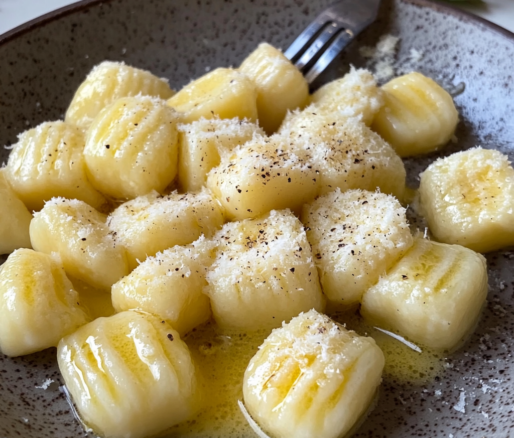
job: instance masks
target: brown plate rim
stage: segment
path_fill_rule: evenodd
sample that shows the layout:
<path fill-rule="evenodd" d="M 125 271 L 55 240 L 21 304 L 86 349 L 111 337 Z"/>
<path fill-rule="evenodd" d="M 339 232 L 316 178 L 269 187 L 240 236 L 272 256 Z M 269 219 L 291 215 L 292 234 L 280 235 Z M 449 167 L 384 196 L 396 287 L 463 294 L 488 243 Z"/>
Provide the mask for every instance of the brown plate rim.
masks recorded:
<path fill-rule="evenodd" d="M 88 8 L 98 4 L 104 4 L 112 2 L 114 0 L 81 0 L 37 17 L 10 30 L 5 33 L 0 35 L 0 46 L 1 46 L 22 35 L 56 20 Z M 464 10 L 459 9 L 453 6 L 430 0 L 401 0 L 402 2 L 416 5 L 422 7 L 426 7 L 447 14 L 455 16 L 465 21 L 481 25 L 496 33 L 500 34 L 514 42 L 514 33 L 488 20 Z"/>

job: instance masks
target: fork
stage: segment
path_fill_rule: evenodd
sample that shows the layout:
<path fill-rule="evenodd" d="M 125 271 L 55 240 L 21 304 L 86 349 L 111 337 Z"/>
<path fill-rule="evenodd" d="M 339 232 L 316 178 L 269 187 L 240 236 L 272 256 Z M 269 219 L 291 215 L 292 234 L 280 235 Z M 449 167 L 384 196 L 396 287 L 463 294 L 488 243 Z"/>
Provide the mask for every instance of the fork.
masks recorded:
<path fill-rule="evenodd" d="M 303 74 L 310 85 L 356 36 L 376 20 L 381 0 L 341 0 L 323 11 L 314 20 L 294 41 L 284 54 Z"/>

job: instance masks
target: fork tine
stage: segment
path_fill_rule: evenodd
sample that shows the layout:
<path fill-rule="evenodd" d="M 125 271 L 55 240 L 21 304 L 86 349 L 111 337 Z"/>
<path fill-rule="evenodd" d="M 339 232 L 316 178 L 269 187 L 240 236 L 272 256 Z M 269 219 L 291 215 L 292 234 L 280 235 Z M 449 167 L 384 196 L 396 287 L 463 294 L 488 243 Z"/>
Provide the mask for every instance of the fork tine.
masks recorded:
<path fill-rule="evenodd" d="M 335 23 L 327 23 L 327 24 L 322 31 L 315 40 L 311 43 L 309 47 L 295 64 L 298 69 L 301 70 L 309 64 L 317 54 L 321 53 L 326 44 L 333 38 L 340 29 L 340 27 Z"/>
<path fill-rule="evenodd" d="M 305 75 L 305 77 L 308 83 L 312 84 L 322 71 L 340 54 L 342 50 L 353 38 L 353 34 L 354 33 L 347 29 L 339 34 L 330 45 L 329 47 L 309 70 Z"/>
<path fill-rule="evenodd" d="M 293 62 L 300 56 L 302 51 L 307 45 L 323 27 L 326 23 L 315 20 L 300 34 L 284 53 L 287 58 Z"/>

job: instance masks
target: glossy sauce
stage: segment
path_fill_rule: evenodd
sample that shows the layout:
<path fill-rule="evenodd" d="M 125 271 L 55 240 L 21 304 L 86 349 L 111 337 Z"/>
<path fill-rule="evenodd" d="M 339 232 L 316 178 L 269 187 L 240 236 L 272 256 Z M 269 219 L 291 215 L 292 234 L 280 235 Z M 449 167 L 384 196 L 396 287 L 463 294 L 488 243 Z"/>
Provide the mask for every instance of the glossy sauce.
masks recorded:
<path fill-rule="evenodd" d="M 247 423 L 238 406 L 237 401 L 242 399 L 242 385 L 244 373 L 249 361 L 271 331 L 268 330 L 244 334 L 220 330 L 214 323 L 207 323 L 184 337 L 203 377 L 204 397 L 204 408 L 194 420 L 176 426 L 161 435 L 168 437 L 207 437 L 212 438 L 251 437 L 256 436 Z M 422 348 L 421 354 L 401 342 L 367 325 L 357 313 L 335 313 L 332 318 L 360 334 L 373 337 L 384 353 L 386 360 L 384 372 L 384 381 L 391 380 L 417 385 L 431 381 L 444 370 L 444 355 Z"/>

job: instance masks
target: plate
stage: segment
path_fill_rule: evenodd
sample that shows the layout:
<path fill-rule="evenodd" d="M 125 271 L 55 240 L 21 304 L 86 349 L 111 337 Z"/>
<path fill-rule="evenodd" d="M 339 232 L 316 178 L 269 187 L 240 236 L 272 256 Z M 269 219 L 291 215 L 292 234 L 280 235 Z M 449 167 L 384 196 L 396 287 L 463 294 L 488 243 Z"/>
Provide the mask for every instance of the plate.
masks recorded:
<path fill-rule="evenodd" d="M 313 17 L 332 0 L 169 0 L 138 0 L 93 0 L 78 3 L 31 22 L 0 37 L 0 144 L 9 145 L 16 142 L 17 133 L 44 121 L 61 118 L 75 90 L 93 65 L 106 59 L 122 61 L 169 78 L 173 87 L 178 88 L 193 78 L 219 66 L 237 65 L 262 39 L 284 49 Z M 418 70 L 449 87 L 465 89 L 455 99 L 462 118 L 457 131 L 458 142 L 443 150 L 444 155 L 478 145 L 499 149 L 514 159 L 514 35 L 482 20 L 433 2 L 422 0 L 383 0 L 379 20 L 350 46 L 338 62 L 320 78 L 322 82 L 343 74 L 351 63 L 362 67 L 366 62 L 358 49 L 364 45 L 374 46 L 382 34 L 393 34 L 401 38 L 397 59 L 397 71 Z M 418 386 L 391 380 L 384 383 L 377 407 L 357 433 L 355 437 L 506 437 L 514 435 L 514 317 L 514 252 L 507 250 L 487 255 L 490 279 L 488 303 L 483 318 L 468 345 L 445 360 L 445 372 L 429 384 Z M 0 437 L 22 436 L 26 438 L 73 437 L 85 434 L 59 389 L 61 381 L 55 362 L 55 350 L 48 350 L 41 353 L 14 359 L 0 355 Z M 406 160 L 409 183 L 416 187 L 418 175 L 438 154 L 415 160 Z M 7 160 L 8 150 L 1 150 L 1 161 Z M 412 56 L 413 49 L 423 56 Z M 44 390 L 49 379 L 55 381 Z"/>

